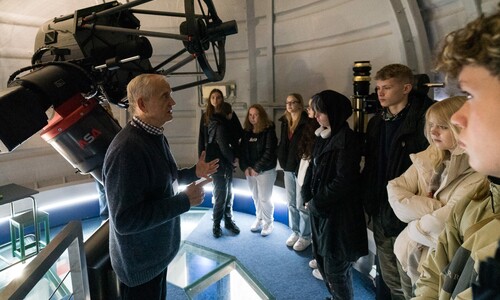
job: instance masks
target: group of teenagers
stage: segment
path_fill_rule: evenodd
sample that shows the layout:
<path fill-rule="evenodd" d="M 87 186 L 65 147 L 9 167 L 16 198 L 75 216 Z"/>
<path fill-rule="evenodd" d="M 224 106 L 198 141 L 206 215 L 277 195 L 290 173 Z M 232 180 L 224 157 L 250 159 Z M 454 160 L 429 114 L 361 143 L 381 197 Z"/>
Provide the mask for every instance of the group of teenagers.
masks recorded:
<path fill-rule="evenodd" d="M 178 170 L 162 126 L 173 119 L 172 108 L 175 104 L 168 81 L 161 75 L 143 74 L 133 79 L 126 89 L 134 119 L 116 136 L 107 151 L 103 168 L 103 179 L 109 207 L 110 253 L 112 266 L 120 281 L 123 299 L 166 299 L 165 277 L 168 265 L 178 251 L 180 240 L 180 215 L 203 201 L 205 184 L 213 182 L 213 236 L 222 237 L 221 220 L 227 229 L 238 235 L 240 230 L 233 220 L 231 183 L 234 169 L 239 166 L 246 176 L 256 210 L 256 219 L 250 229 L 266 236 L 273 231 L 273 206 L 271 195 L 276 175 L 277 161 L 284 172 L 284 179 L 289 209 L 289 223 L 292 233 L 285 244 L 300 252 L 312 244 L 313 260 L 310 265 L 317 267 L 333 299 L 353 299 L 352 266 L 359 258 L 368 254 L 367 226 L 373 231 L 378 260 L 377 299 L 499 299 L 500 249 L 497 244 L 500 239 L 500 130 L 500 12 L 488 16 L 482 16 L 462 28 L 447 35 L 437 60 L 437 69 L 457 80 L 464 96 L 455 96 L 436 102 L 413 88 L 412 70 L 403 64 L 391 64 L 380 69 L 375 75 L 377 96 L 382 109 L 369 120 L 365 134 L 353 132 L 347 122 L 352 113 L 351 100 L 336 91 L 325 90 L 310 97 L 307 110 L 300 94 L 289 94 L 286 99 L 286 111 L 281 120 L 281 140 L 277 138 L 275 127 L 260 104 L 250 105 L 243 128 L 220 90 L 213 90 L 200 123 L 199 159 L 194 167 Z M 178 183 L 189 183 L 184 191 L 178 191 Z M 209 179 L 202 183 L 194 182 L 202 176 Z"/>
<path fill-rule="evenodd" d="M 295 93 L 288 95 L 285 102 L 286 110 L 281 119 L 281 137 L 278 141 L 274 123 L 270 120 L 264 108 L 259 104 L 250 105 L 242 129 L 228 102 L 224 102 L 222 92 L 216 89 L 209 94 L 206 112 L 200 121 L 199 154 L 205 152 L 207 161 L 219 158 L 219 168 L 213 175 L 213 235 L 217 238 L 222 237 L 221 221 L 224 217 L 224 226 L 237 235 L 240 231 L 232 218 L 232 201 L 231 184 L 234 168 L 238 165 L 245 174 L 255 205 L 256 219 L 249 229 L 254 232 L 259 231 L 263 237 L 272 233 L 274 206 L 271 196 L 276 177 L 278 161 L 284 172 L 284 180 L 288 206 L 289 223 L 292 233 L 285 244 L 297 251 L 303 251 L 312 243 L 317 251 L 314 264 L 322 266 L 318 270 L 324 270 L 323 265 L 333 268 L 335 281 L 342 286 L 350 278 L 349 274 L 352 261 L 367 253 L 366 228 L 359 190 L 361 149 L 355 134 L 349 127 L 347 120 L 353 113 L 349 99 L 341 94 L 331 90 L 322 91 L 309 99 L 307 113 L 302 95 Z M 336 291 L 341 288 L 332 283 Z"/>
<path fill-rule="evenodd" d="M 471 235 L 476 246 L 481 243 L 476 237 L 482 226 L 498 217 L 500 201 L 496 197 L 499 180 L 476 171 L 469 163 L 469 156 L 460 143 L 459 135 L 463 125 L 455 118 L 470 96 L 455 96 L 436 102 L 413 86 L 414 76 L 410 68 L 401 64 L 390 64 L 380 69 L 375 75 L 377 95 L 381 108 L 370 120 L 364 134 L 353 133 L 347 122 L 352 113 L 351 100 L 338 92 L 326 90 L 312 96 L 306 107 L 301 94 L 292 93 L 287 96 L 285 113 L 280 119 L 281 133 L 278 141 L 275 127 L 260 104 L 249 107 L 243 129 L 219 90 L 213 90 L 208 99 L 207 109 L 200 123 L 199 153 L 206 151 L 208 161 L 219 157 L 219 170 L 212 177 L 214 181 L 213 235 L 218 238 L 222 235 L 220 223 L 224 215 L 225 227 L 238 235 L 240 231 L 232 219 L 232 194 L 230 188 L 233 170 L 238 164 L 245 173 L 256 209 L 256 219 L 250 229 L 266 236 L 273 231 L 273 203 L 271 195 L 276 176 L 277 161 L 283 171 L 291 234 L 285 244 L 299 252 L 313 244 L 313 259 L 309 265 L 314 268 L 313 275 L 323 280 L 334 299 L 353 299 L 351 268 L 358 258 L 367 254 L 367 225 L 373 232 L 378 259 L 377 297 L 383 299 L 400 299 L 449 297 L 470 298 L 470 287 L 475 278 L 474 268 L 475 256 L 469 261 Z M 450 54 L 466 30 L 473 30 L 474 24 L 465 29 L 449 35 L 438 65 L 443 71 L 456 65 Z M 495 241 L 500 238 L 500 226 L 481 239 Z"/>

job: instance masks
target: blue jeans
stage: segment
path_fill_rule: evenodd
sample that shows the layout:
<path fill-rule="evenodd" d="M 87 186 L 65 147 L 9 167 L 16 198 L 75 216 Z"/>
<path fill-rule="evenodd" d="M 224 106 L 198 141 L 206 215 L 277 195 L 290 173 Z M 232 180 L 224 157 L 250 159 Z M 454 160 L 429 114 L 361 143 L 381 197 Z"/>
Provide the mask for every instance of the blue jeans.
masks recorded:
<path fill-rule="evenodd" d="M 305 207 L 301 195 L 301 189 L 300 185 L 298 185 L 295 174 L 291 172 L 284 171 L 284 181 L 287 199 L 288 206 L 289 226 L 291 230 L 303 238 L 309 240 L 311 239 L 311 230 L 310 215 L 309 211 Z"/>

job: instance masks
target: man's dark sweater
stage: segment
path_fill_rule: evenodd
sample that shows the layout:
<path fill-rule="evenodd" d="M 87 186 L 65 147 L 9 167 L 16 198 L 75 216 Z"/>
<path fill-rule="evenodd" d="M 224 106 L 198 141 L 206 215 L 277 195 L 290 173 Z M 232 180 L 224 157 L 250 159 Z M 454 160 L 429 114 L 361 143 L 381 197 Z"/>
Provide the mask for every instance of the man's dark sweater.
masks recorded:
<path fill-rule="evenodd" d="M 165 270 L 178 251 L 180 243 L 180 220 L 179 215 L 190 209 L 189 199 L 185 193 L 176 194 L 176 180 L 181 183 L 189 183 L 197 179 L 195 172 L 195 167 L 179 171 L 171 153 L 166 139 L 163 134 L 155 135 L 148 133 L 143 129 L 129 124 L 120 131 L 110 145 L 106 154 L 103 170 L 103 176 L 109 208 L 110 231 L 109 235 L 111 264 L 121 282 L 131 287 L 139 285 L 149 281 Z"/>

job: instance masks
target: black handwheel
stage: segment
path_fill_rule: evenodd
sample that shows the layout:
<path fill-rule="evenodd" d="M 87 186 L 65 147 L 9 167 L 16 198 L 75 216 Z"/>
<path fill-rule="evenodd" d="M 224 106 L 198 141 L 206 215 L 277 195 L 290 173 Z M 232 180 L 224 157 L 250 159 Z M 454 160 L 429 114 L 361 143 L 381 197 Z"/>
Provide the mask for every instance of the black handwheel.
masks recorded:
<path fill-rule="evenodd" d="M 195 15 L 195 7 L 194 0 L 185 0 L 185 5 L 186 21 L 181 24 L 180 32 L 190 37 L 189 41 L 183 43 L 190 54 L 195 56 L 202 70 L 209 81 L 219 81 L 224 78 L 226 66 L 225 47 L 225 39 L 226 35 L 237 33 L 237 27 L 235 21 L 223 23 L 218 16 L 214 6 L 212 0 L 197 0 L 198 6 L 200 13 Z"/>

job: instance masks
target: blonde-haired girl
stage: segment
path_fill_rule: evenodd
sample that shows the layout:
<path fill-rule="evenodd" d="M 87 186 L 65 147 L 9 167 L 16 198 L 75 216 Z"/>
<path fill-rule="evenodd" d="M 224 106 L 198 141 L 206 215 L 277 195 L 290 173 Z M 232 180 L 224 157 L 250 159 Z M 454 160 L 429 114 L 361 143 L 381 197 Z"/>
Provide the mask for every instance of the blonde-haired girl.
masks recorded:
<path fill-rule="evenodd" d="M 471 199 L 484 185 L 486 178 L 473 170 L 469 165 L 468 156 L 458 145 L 458 128 L 450 122 L 450 118 L 466 102 L 466 97 L 456 96 L 435 103 L 427 110 L 426 119 L 425 134 L 431 145 L 425 150 L 410 156 L 413 163 L 408 170 L 399 177 L 389 181 L 387 188 L 389 202 L 397 217 L 408 225 L 398 236 L 394 245 L 394 252 L 403 269 L 409 275 L 413 286 L 421 274 L 419 268 L 430 248 L 435 248 L 437 244 L 439 235 L 444 228 L 445 222 L 456 202 L 462 199 Z"/>

